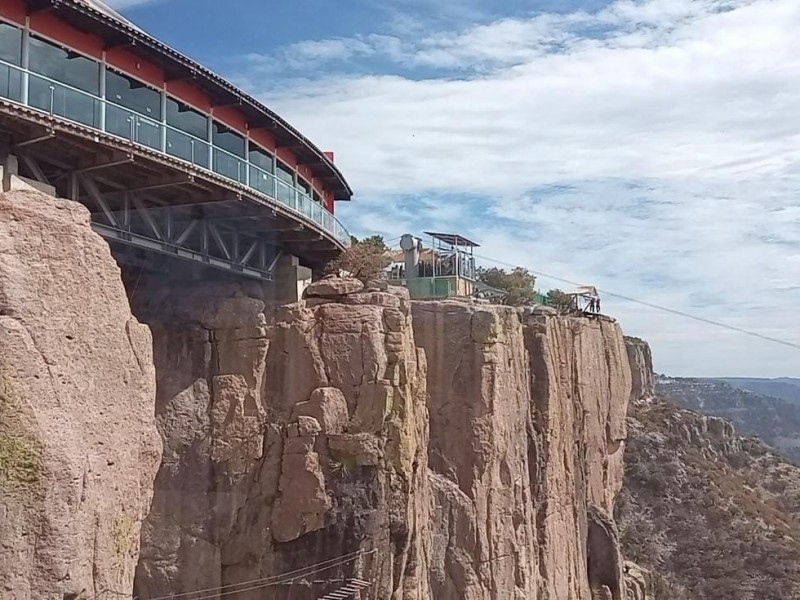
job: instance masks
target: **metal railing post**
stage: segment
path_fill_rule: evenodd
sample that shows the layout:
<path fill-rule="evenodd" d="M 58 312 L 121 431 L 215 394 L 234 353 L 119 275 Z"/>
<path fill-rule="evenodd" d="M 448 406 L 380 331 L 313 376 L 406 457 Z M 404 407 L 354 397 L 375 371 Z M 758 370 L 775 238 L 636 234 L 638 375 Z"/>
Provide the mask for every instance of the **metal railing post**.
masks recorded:
<path fill-rule="evenodd" d="M 21 102 L 27 106 L 29 103 L 29 93 L 30 77 L 28 72 L 30 59 L 30 39 L 28 26 L 26 26 L 22 34 L 21 69 L 22 67 L 21 96 Z"/>

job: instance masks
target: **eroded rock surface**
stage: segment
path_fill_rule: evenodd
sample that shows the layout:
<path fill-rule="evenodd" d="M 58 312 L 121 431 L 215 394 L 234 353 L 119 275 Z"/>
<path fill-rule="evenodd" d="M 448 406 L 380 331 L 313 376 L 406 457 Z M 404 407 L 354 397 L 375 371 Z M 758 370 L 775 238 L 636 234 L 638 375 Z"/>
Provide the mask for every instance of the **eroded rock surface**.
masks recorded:
<path fill-rule="evenodd" d="M 149 330 L 132 317 L 118 269 L 105 242 L 91 231 L 88 212 L 81 205 L 32 192 L 13 192 L 0 196 L 0 597 L 11 600 L 121 597 L 130 596 L 138 557 L 140 525 L 149 508 L 161 447 L 153 416 L 155 382 Z"/>
<path fill-rule="evenodd" d="M 165 445 L 165 458 L 158 477 L 153 509 L 144 531 L 145 548 L 137 574 L 136 590 L 142 597 L 159 596 L 250 581 L 349 555 L 355 558 L 299 580 L 292 588 L 293 600 L 316 598 L 340 586 L 345 578 L 366 577 L 372 584 L 361 598 L 426 600 L 429 509 L 427 474 L 428 421 L 425 400 L 425 357 L 414 345 L 407 296 L 377 291 L 365 293 L 359 281 L 326 279 L 310 291 L 308 299 L 286 307 L 271 307 L 258 299 L 258 289 L 190 284 L 166 289 L 158 280 L 143 284 L 139 309 L 153 328 L 158 381 L 158 419 Z M 271 586 L 240 592 L 242 599 L 285 598 L 287 586 Z M 164 314 L 163 305 L 181 308 Z"/>
<path fill-rule="evenodd" d="M 651 399 L 655 396 L 655 377 L 653 367 L 652 353 L 649 344 L 644 340 L 630 336 L 626 336 L 625 341 L 632 377 L 632 384 L 631 401 L 645 401 Z"/>
<path fill-rule="evenodd" d="M 180 270 L 136 275 L 130 289 L 135 313 L 152 328 L 152 335 L 131 316 L 118 271 L 104 242 L 89 230 L 87 212 L 71 203 L 24 194 L 0 199 L 0 483 L 2 487 L 0 537 L 0 595 L 16 598 L 102 598 L 106 592 L 152 598 L 251 582 L 328 561 L 326 568 L 282 582 L 244 586 L 236 595 L 243 600 L 310 600 L 329 593 L 354 576 L 369 582 L 360 600 L 575 600 L 647 598 L 647 574 L 623 562 L 612 513 L 621 484 L 627 401 L 646 397 L 653 386 L 643 344 L 625 343 L 617 323 L 605 318 L 566 318 L 535 311 L 451 301 L 411 303 L 405 289 L 330 277 L 311 286 L 301 303 L 273 306 L 261 286 L 235 278 L 191 277 Z M 706 419 L 698 428 L 730 438 L 724 423 Z M 164 448 L 151 505 L 152 483 L 160 449 L 155 423 Z M 700 430 L 685 427 L 675 434 L 694 439 Z"/>
<path fill-rule="evenodd" d="M 413 309 L 415 338 L 428 357 L 428 386 L 431 442 L 428 451 L 435 497 L 434 546 L 431 584 L 433 597 L 443 600 L 536 597 L 537 571 L 534 504 L 529 473 L 529 431 L 531 420 L 528 368 L 521 322 L 517 311 L 511 308 L 474 305 L 452 302 L 414 302 Z"/>
<path fill-rule="evenodd" d="M 626 435 L 625 414 L 631 391 L 631 373 L 620 326 L 607 319 L 561 318 L 506 308 L 447 301 L 413 303 L 415 338 L 427 354 L 431 441 L 429 451 L 435 515 L 431 584 L 434 598 L 465 598 L 498 599 L 527 598 L 591 599 L 607 592 L 613 600 L 626 597 L 619 544 L 611 517 L 614 501 L 622 483 L 622 457 Z"/>

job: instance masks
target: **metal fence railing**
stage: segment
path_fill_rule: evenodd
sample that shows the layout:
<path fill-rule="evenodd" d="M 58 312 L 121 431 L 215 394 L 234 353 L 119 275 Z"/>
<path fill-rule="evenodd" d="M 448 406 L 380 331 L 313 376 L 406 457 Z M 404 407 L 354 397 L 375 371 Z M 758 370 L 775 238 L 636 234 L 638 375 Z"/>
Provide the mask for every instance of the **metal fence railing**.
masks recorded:
<path fill-rule="evenodd" d="M 0 60 L 0 97 L 101 131 L 185 161 L 248 187 L 276 201 L 330 233 L 345 246 L 350 246 L 350 236 L 347 230 L 334 215 L 302 190 L 282 180 L 266 170 L 207 141 L 90 93 L 10 64 Z"/>

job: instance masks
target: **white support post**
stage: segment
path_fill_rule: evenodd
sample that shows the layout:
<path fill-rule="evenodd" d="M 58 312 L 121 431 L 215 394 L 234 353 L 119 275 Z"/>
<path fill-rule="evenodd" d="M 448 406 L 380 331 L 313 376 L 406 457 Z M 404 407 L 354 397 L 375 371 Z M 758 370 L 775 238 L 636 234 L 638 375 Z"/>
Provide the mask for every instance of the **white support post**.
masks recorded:
<path fill-rule="evenodd" d="M 29 17 L 28 17 L 22 33 L 22 51 L 21 56 L 22 78 L 21 102 L 25 105 L 29 105 L 29 97 L 30 77 L 29 73 L 30 53 L 30 40 Z"/>
<path fill-rule="evenodd" d="M 161 151 L 167 154 L 167 97 L 166 90 L 162 89 L 160 92 L 160 104 L 161 116 L 160 123 L 161 121 L 160 139 Z"/>
<path fill-rule="evenodd" d="M 101 101 L 100 106 L 100 120 L 99 127 L 101 131 L 106 132 L 106 115 L 107 111 L 106 106 L 107 79 L 106 74 L 106 54 L 104 50 L 102 54 L 102 59 L 99 65 L 99 74 L 100 78 L 99 85 L 99 89 Z"/>

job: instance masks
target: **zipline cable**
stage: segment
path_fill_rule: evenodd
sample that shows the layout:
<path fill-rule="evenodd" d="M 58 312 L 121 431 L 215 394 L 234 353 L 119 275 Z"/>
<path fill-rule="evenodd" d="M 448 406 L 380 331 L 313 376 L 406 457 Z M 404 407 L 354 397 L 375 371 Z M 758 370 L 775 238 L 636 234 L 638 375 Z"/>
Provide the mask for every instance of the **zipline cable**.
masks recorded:
<path fill-rule="evenodd" d="M 602 294 L 629 302 L 641 305 L 646 307 L 722 328 L 766 341 L 778 344 L 795 349 L 800 350 L 800 344 L 791 342 L 725 323 L 681 311 L 607 290 L 601 288 Z M 584 285 L 583 284 L 551 274 L 528 269 L 529 272 L 537 276 L 576 286 Z M 497 264 L 513 268 L 527 268 L 489 257 L 475 254 L 475 257 Z"/>

